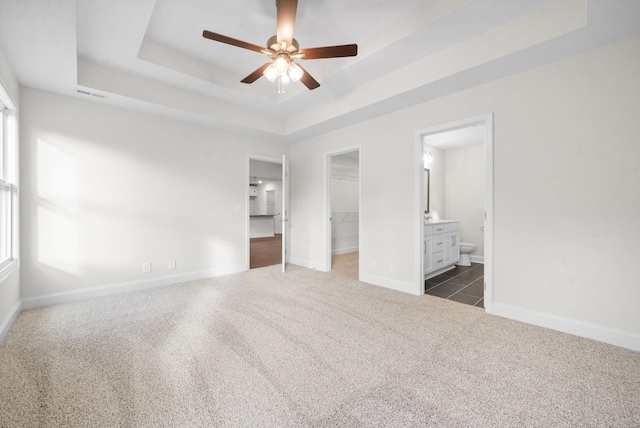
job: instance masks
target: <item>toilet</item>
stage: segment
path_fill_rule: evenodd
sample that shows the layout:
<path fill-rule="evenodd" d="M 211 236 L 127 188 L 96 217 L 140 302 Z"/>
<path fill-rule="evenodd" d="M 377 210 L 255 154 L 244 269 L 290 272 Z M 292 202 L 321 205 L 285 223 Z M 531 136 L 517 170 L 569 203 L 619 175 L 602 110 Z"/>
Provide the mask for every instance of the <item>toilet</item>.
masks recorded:
<path fill-rule="evenodd" d="M 459 261 L 456 265 L 465 266 L 471 266 L 470 254 L 474 252 L 477 248 L 477 245 L 472 243 L 460 242 L 460 257 Z"/>

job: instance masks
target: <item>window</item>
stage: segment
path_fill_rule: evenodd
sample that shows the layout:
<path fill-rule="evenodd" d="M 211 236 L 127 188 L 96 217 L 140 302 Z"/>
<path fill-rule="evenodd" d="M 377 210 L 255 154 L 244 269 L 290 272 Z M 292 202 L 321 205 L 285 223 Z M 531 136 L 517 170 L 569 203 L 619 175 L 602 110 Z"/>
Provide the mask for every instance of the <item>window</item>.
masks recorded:
<path fill-rule="evenodd" d="M 18 254 L 17 247 L 17 164 L 16 118 L 15 109 L 10 99 L 0 86 L 0 281 L 7 277 L 17 265 Z"/>

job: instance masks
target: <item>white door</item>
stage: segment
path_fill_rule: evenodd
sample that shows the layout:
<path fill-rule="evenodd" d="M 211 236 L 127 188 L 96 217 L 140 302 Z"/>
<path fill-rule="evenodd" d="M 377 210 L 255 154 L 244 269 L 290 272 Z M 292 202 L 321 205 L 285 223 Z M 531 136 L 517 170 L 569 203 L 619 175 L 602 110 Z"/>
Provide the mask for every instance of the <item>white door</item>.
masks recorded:
<path fill-rule="evenodd" d="M 283 192 L 282 188 L 277 190 L 275 202 L 276 206 L 275 221 L 275 234 L 282 234 L 282 206 L 281 202 L 283 198 Z"/>
<path fill-rule="evenodd" d="M 286 272 L 286 258 L 288 253 L 287 249 L 288 233 L 289 207 L 288 203 L 289 195 L 289 162 L 285 155 L 283 155 L 282 170 L 282 201 L 281 199 L 282 207 L 281 215 L 282 233 L 282 272 Z"/>

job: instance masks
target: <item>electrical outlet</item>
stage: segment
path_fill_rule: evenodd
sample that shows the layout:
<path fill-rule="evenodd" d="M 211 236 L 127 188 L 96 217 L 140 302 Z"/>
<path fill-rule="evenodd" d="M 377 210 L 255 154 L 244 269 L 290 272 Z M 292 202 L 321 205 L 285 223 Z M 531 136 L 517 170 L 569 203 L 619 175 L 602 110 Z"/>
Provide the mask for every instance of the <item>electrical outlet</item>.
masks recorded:
<path fill-rule="evenodd" d="M 176 269 L 176 260 L 174 259 L 172 259 L 168 261 L 168 269 L 171 270 Z"/>
<path fill-rule="evenodd" d="M 151 271 L 151 263 L 149 262 L 147 263 L 143 263 L 143 270 L 142 268 L 143 273 L 150 273 Z"/>
<path fill-rule="evenodd" d="M 241 210 L 241 205 L 239 204 L 234 204 L 233 207 L 234 212 L 241 212 L 242 208 Z"/>
<path fill-rule="evenodd" d="M 396 273 L 397 271 L 397 265 L 395 263 L 391 263 L 393 264 L 390 264 L 390 270 L 392 273 Z"/>

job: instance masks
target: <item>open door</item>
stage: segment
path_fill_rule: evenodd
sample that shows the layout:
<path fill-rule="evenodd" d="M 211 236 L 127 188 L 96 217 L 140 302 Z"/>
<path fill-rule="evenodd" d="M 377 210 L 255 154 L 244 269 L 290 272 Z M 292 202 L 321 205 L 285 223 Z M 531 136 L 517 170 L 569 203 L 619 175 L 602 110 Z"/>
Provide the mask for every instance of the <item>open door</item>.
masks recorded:
<path fill-rule="evenodd" d="M 283 155 L 282 164 L 282 212 L 281 218 L 282 232 L 282 273 L 286 272 L 286 266 L 288 250 L 288 233 L 289 207 L 288 203 L 289 195 L 289 162 L 285 155 Z"/>

